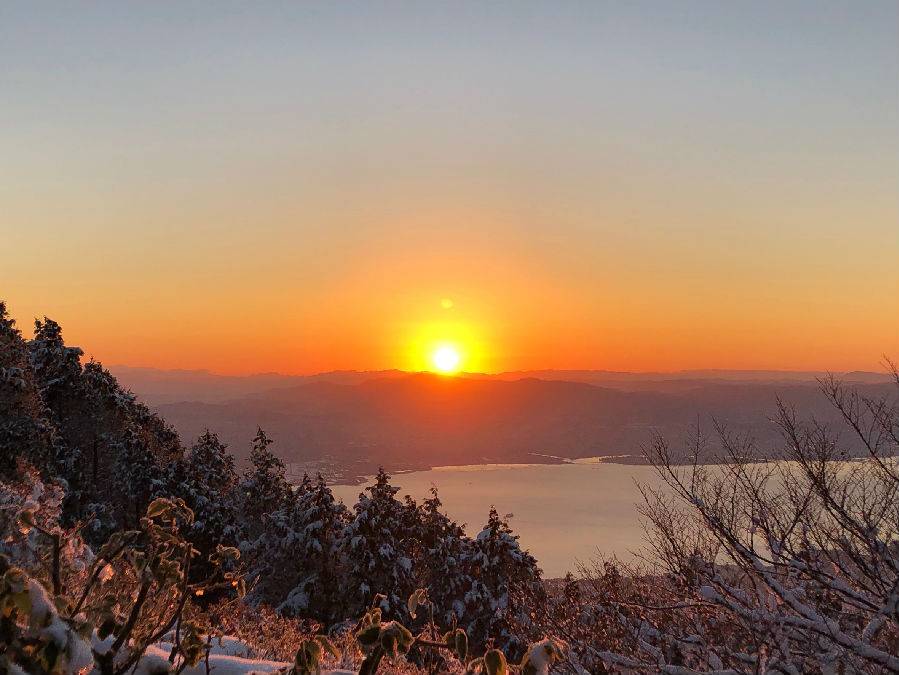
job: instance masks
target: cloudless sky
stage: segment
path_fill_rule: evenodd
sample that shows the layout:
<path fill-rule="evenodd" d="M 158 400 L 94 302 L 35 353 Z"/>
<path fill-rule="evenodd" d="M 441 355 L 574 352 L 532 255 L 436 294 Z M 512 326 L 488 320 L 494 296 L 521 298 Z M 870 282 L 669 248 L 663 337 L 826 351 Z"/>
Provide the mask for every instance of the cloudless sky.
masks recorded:
<path fill-rule="evenodd" d="M 28 335 L 33 317 L 47 315 L 62 323 L 67 339 L 105 362 L 235 372 L 311 372 L 339 368 L 418 367 L 425 346 L 443 338 L 462 343 L 469 369 L 580 368 L 628 369 L 749 368 L 876 369 L 883 353 L 899 358 L 899 2 L 651 2 L 320 2 L 0 2 L 0 293 Z"/>

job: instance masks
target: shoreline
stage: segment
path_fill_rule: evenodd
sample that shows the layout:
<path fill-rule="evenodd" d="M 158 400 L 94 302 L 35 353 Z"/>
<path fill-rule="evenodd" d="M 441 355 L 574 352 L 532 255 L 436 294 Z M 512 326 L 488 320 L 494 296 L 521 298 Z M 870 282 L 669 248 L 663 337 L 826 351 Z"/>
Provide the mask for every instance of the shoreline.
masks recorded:
<path fill-rule="evenodd" d="M 570 458 L 532 453 L 535 458 L 547 459 L 551 461 L 515 462 L 498 462 L 486 461 L 480 464 L 453 464 L 398 468 L 388 471 L 391 477 L 395 477 L 415 473 L 424 473 L 433 471 L 460 472 L 469 471 L 473 472 L 503 469 L 566 465 L 595 466 L 603 464 L 609 464 L 625 466 L 652 466 L 640 455 L 617 455 Z M 327 480 L 328 486 L 360 486 L 368 484 L 375 477 L 375 472 L 348 476 L 340 476 L 335 480 Z M 771 457 L 759 458 L 750 463 L 756 464 L 772 461 L 790 461 Z M 852 462 L 866 460 L 866 456 L 846 457 L 839 461 Z M 708 458 L 712 461 L 700 462 L 700 466 L 711 466 L 725 463 Z M 672 466 L 690 466 L 691 462 L 675 462 Z M 899 461 L 899 454 L 892 456 Z M 631 459 L 638 461 L 625 461 Z"/>
<path fill-rule="evenodd" d="M 413 473 L 422 473 L 432 471 L 454 471 L 467 470 L 476 471 L 485 470 L 485 467 L 504 468 L 573 465 L 587 465 L 610 464 L 648 466 L 646 461 L 621 461 L 627 458 L 642 459 L 639 455 L 623 455 L 593 456 L 578 458 L 568 458 L 544 454 L 532 453 L 535 458 L 534 462 L 506 462 L 488 461 L 478 464 L 447 464 L 397 468 L 387 471 L 393 477 Z M 362 474 L 356 474 L 352 476 L 342 475 L 333 480 L 327 480 L 329 486 L 334 485 L 346 486 L 365 485 L 375 476 L 375 472 Z M 550 461 L 539 461 L 541 459 Z"/>

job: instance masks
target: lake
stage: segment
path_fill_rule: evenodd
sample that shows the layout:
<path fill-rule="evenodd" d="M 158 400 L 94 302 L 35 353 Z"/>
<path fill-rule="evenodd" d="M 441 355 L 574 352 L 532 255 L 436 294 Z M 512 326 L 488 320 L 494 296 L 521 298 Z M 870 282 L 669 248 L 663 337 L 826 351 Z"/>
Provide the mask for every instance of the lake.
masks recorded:
<path fill-rule="evenodd" d="M 392 478 L 392 484 L 400 488 L 399 497 L 408 494 L 419 501 L 428 496 L 432 485 L 437 487 L 446 512 L 458 522 L 467 524 L 466 530 L 469 535 L 476 535 L 486 521 L 490 506 L 494 505 L 500 514 L 514 514 L 510 522 L 522 545 L 536 557 L 547 578 L 562 576 L 568 570 L 576 571 L 578 561 L 587 562 L 598 553 L 632 559 L 631 552 L 644 546 L 643 532 L 636 506 L 642 499 L 636 483 L 658 485 L 659 480 L 652 467 L 579 460 L 574 463 L 547 465 L 485 465 L 435 468 L 431 470 L 396 474 Z M 349 506 L 354 505 L 363 486 L 333 485 L 333 493 Z"/>

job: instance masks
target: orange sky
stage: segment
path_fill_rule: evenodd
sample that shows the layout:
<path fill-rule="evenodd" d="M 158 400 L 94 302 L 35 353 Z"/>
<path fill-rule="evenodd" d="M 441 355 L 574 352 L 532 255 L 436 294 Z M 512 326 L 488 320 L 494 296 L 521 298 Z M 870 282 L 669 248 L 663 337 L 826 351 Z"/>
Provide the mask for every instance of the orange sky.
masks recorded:
<path fill-rule="evenodd" d="M 773 248 L 759 264 L 741 261 L 736 252 L 708 258 L 677 239 L 648 247 L 641 237 L 564 255 L 552 249 L 562 243 L 546 241 L 540 252 L 520 250 L 513 241 L 499 246 L 447 223 L 446 230 L 456 240 L 434 252 L 412 232 L 386 242 L 375 237 L 325 261 L 317 261 L 298 244 L 248 259 L 237 254 L 240 243 L 200 245 L 179 254 L 135 257 L 146 242 L 138 233 L 121 239 L 122 253 L 85 264 L 91 244 L 71 241 L 71 252 L 58 259 L 59 278 L 22 276 L 4 286 L 12 311 L 25 329 L 31 316 L 47 314 L 62 322 L 67 338 L 104 362 L 172 368 L 201 368 L 230 373 L 264 372 L 305 373 L 334 369 L 422 368 L 433 344 L 444 339 L 461 345 L 467 353 L 462 366 L 469 370 L 494 371 L 540 368 L 594 368 L 620 370 L 665 370 L 691 368 L 877 369 L 882 353 L 899 354 L 899 312 L 890 312 L 898 291 L 882 252 L 870 251 L 868 261 L 834 253 L 833 262 L 802 270 L 800 245 Z M 195 257 L 205 264 L 201 272 L 190 260 Z M 444 309 L 442 299 L 452 299 L 452 308 Z"/>
<path fill-rule="evenodd" d="M 207 369 L 227 373 L 426 367 L 435 343 L 457 341 L 465 370 L 750 368 L 876 370 L 884 353 L 899 359 L 899 54 L 895 29 L 899 5 L 873 2 L 861 13 L 842 2 L 770 7 L 757 3 L 573 5 L 535 4 L 395 7 L 280 6 L 249 12 L 242 4 L 173 6 L 11 7 L 0 24 L 0 242 L 0 293 L 27 334 L 33 317 L 46 314 L 62 323 L 67 339 L 108 364 Z"/>

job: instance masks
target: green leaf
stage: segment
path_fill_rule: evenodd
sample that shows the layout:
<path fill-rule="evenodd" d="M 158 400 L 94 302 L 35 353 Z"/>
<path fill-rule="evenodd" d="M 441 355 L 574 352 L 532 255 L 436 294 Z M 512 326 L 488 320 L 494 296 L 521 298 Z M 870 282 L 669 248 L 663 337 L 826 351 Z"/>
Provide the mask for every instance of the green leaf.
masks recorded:
<path fill-rule="evenodd" d="M 484 657 L 479 657 L 469 662 L 466 668 L 464 675 L 475 675 L 482 672 L 484 665 Z"/>
<path fill-rule="evenodd" d="M 416 611 L 418 606 L 427 602 L 427 589 L 419 588 L 411 594 L 408 600 L 408 609 L 412 618 L 416 618 Z"/>
<path fill-rule="evenodd" d="M 310 640 L 303 640 L 300 644 L 295 657 L 294 668 L 294 675 L 309 675 L 318 668 L 318 662 L 310 648 Z"/>
<path fill-rule="evenodd" d="M 316 666 L 320 663 L 322 654 L 322 646 L 316 640 L 306 640 L 306 651 L 309 656 L 309 660 L 312 665 Z"/>
<path fill-rule="evenodd" d="M 12 604 L 19 612 L 23 617 L 28 618 L 31 614 L 32 604 L 30 594 L 26 591 L 23 592 L 12 594 Z"/>
<path fill-rule="evenodd" d="M 157 498 L 148 506 L 146 514 L 147 518 L 157 518 L 168 512 L 171 508 L 172 504 L 169 500 L 162 498 Z"/>
<path fill-rule="evenodd" d="M 356 637 L 359 643 L 364 646 L 372 646 L 378 641 L 380 634 L 380 625 L 371 625 L 358 633 Z"/>
<path fill-rule="evenodd" d="M 44 647 L 41 653 L 41 659 L 45 662 L 47 671 L 52 671 L 56 670 L 56 666 L 61 654 L 59 647 L 53 641 L 49 641 Z"/>
<path fill-rule="evenodd" d="M 385 653 L 395 659 L 397 655 L 397 637 L 391 632 L 384 632 L 381 636 L 380 643 Z"/>
<path fill-rule="evenodd" d="M 497 649 L 491 649 L 484 654 L 484 664 L 488 675 L 508 675 L 508 665 L 504 653 Z"/>
<path fill-rule="evenodd" d="M 338 649 L 328 637 L 324 635 L 317 635 L 314 639 L 320 644 L 324 651 L 330 654 L 335 658 L 340 658 L 340 652 Z"/>
<path fill-rule="evenodd" d="M 414 641 L 414 635 L 406 627 L 398 623 L 394 626 L 396 626 L 398 633 L 398 641 L 401 647 L 403 647 L 403 651 L 408 651 Z"/>
<path fill-rule="evenodd" d="M 455 630 L 454 641 L 454 650 L 460 661 L 464 662 L 468 652 L 468 640 L 466 632 L 462 628 Z"/>

